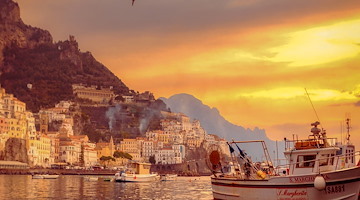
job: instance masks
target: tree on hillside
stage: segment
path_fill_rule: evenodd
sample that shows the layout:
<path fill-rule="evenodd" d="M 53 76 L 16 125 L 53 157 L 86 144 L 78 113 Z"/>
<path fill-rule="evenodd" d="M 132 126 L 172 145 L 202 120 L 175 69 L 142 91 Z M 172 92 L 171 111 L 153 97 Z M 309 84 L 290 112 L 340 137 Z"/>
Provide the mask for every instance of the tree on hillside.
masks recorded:
<path fill-rule="evenodd" d="M 125 152 L 124 154 L 126 156 L 124 157 L 130 160 L 132 160 L 133 157 L 128 153 Z"/>
<path fill-rule="evenodd" d="M 153 155 L 149 157 L 149 162 L 152 164 L 156 164 L 155 156 Z"/>
<path fill-rule="evenodd" d="M 115 151 L 113 155 L 115 158 L 123 158 L 123 152 L 117 151 Z"/>
<path fill-rule="evenodd" d="M 128 153 L 119 151 L 115 151 L 113 155 L 115 158 L 125 158 L 131 160 L 132 160 L 132 156 Z"/>
<path fill-rule="evenodd" d="M 111 156 L 103 156 L 100 158 L 100 162 L 101 161 L 105 163 L 106 161 L 107 165 L 105 165 L 105 168 L 108 164 L 109 166 L 110 161 L 115 161 L 115 159 Z"/>

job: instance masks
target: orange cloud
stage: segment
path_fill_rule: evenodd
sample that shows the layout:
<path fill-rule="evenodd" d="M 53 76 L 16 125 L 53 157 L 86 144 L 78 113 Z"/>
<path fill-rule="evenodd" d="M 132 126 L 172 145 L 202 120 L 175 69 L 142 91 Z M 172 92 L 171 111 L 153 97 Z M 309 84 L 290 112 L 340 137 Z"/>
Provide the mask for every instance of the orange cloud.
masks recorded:
<path fill-rule="evenodd" d="M 316 120 L 303 88 L 308 88 L 321 119 L 331 133 L 338 133 L 338 125 L 346 113 L 352 113 L 353 121 L 353 131 L 359 134 L 359 107 L 354 104 L 359 101 L 360 65 L 359 52 L 360 2 L 356 0 L 343 1 L 333 0 L 304 1 L 300 0 L 285 1 L 257 0 L 242 2 L 234 0 L 226 1 L 206 1 L 202 0 L 185 2 L 180 0 L 164 1 L 141 1 L 134 7 L 128 6 L 129 2 L 114 0 L 100 2 L 96 0 L 74 0 L 54 1 L 36 0 L 32 1 L 18 0 L 25 23 L 50 30 L 56 40 L 65 40 L 68 34 L 75 35 L 83 51 L 91 51 L 96 58 L 108 67 L 132 89 L 142 91 L 148 90 L 154 92 L 157 97 L 163 96 L 168 97 L 177 93 L 190 93 L 212 107 L 217 107 L 222 115 L 233 123 L 247 127 L 256 127 L 265 128 L 269 136 L 275 139 L 281 139 L 285 135 L 300 133 L 307 137 L 309 123 Z"/>

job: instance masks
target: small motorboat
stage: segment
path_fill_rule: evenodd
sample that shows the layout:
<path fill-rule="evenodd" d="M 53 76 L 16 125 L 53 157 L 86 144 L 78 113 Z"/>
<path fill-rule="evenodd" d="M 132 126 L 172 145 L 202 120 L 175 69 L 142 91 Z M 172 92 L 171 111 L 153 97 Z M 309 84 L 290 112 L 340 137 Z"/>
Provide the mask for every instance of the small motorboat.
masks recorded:
<path fill-rule="evenodd" d="M 58 175 L 43 174 L 35 174 L 37 175 L 32 175 L 32 179 L 56 179 L 60 176 Z"/>
<path fill-rule="evenodd" d="M 42 175 L 34 174 L 36 175 L 32 175 L 32 179 L 43 179 L 43 175 Z"/>

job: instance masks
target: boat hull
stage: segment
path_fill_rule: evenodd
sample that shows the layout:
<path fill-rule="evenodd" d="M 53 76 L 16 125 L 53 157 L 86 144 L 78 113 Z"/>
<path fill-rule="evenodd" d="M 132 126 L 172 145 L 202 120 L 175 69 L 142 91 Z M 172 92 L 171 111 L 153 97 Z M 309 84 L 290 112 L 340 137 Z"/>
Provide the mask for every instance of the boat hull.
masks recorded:
<path fill-rule="evenodd" d="M 214 199 L 260 199 L 294 200 L 321 199 L 352 199 L 356 200 L 359 198 L 360 186 L 360 167 L 349 168 L 349 169 L 326 173 L 321 173 L 326 182 L 326 186 L 324 190 L 319 191 L 314 186 L 314 182 L 316 174 L 309 175 L 287 176 L 282 177 L 280 176 L 276 176 L 263 180 L 246 180 L 227 177 L 212 177 L 212 187 Z"/>
<path fill-rule="evenodd" d="M 46 175 L 34 175 L 33 174 L 32 179 L 56 179 L 60 176 L 58 175 L 48 175 L 44 174 Z"/>
<path fill-rule="evenodd" d="M 56 179 L 60 176 L 58 175 L 44 175 L 44 177 L 42 178 L 47 179 Z"/>
<path fill-rule="evenodd" d="M 151 182 L 157 180 L 157 175 L 155 174 L 123 174 L 120 176 L 115 178 L 115 181 L 118 182 Z"/>
<path fill-rule="evenodd" d="M 43 176 L 41 175 L 32 175 L 32 179 L 43 179 Z"/>

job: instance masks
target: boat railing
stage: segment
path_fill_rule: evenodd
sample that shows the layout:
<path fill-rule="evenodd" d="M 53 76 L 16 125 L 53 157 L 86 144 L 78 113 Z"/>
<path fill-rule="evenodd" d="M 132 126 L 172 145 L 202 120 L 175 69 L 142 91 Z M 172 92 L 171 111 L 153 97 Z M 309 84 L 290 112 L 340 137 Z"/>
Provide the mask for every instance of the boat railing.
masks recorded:
<path fill-rule="evenodd" d="M 344 168 L 346 163 L 350 163 L 346 161 L 349 160 L 353 161 L 351 162 L 349 162 L 354 164 L 354 166 L 360 166 L 360 151 L 355 151 L 357 152 L 350 152 L 340 155 L 336 155 L 333 157 L 337 158 L 336 161 L 335 170 L 339 170 Z M 340 165 L 340 169 L 339 167 Z"/>
<path fill-rule="evenodd" d="M 299 139 L 293 140 L 289 140 L 285 138 L 285 150 L 287 151 L 293 149 L 293 148 L 298 149 L 304 149 L 317 148 L 332 147 L 337 145 L 337 138 L 318 138 L 312 135 L 310 135 L 308 139 L 298 140 Z"/>
<path fill-rule="evenodd" d="M 251 172 L 255 172 L 256 176 L 255 175 L 256 178 L 260 177 L 261 179 L 265 179 L 267 173 L 271 173 L 272 175 L 274 169 L 267 147 L 264 141 L 262 140 L 237 141 L 232 140 L 234 141 L 228 143 L 228 144 L 232 149 L 231 145 L 235 143 L 237 150 L 238 148 L 238 155 L 235 155 L 235 149 L 231 156 L 232 161 L 234 164 L 233 166 L 236 173 L 238 175 L 241 177 L 246 177 L 246 179 L 253 179 L 250 177 L 254 174 Z M 268 168 L 267 172 L 264 172 L 252 162 L 251 158 L 247 156 L 247 154 L 236 144 L 243 144 L 245 143 L 260 143 L 263 151 L 264 159 L 264 164 L 269 167 Z M 241 169 L 240 164 L 238 165 L 234 163 L 240 163 L 239 162 L 238 158 L 244 162 L 244 169 Z"/>
<path fill-rule="evenodd" d="M 345 161 L 348 160 L 352 160 L 352 166 L 360 165 L 360 151 L 355 151 L 357 152 L 351 152 L 339 155 L 331 155 L 325 158 L 315 159 L 297 162 L 289 163 L 282 165 L 280 165 L 276 166 L 275 171 L 279 169 L 292 169 L 292 171 L 293 171 L 295 167 L 301 164 L 305 165 L 305 163 L 309 163 L 309 167 L 313 167 L 313 170 L 318 170 L 316 171 L 312 171 L 315 172 L 320 173 L 320 167 L 318 163 L 321 161 L 325 160 L 332 159 L 332 162 L 328 165 L 330 166 L 334 166 L 334 170 L 340 170 L 346 167 L 340 163 L 339 162 L 349 163 Z M 318 165 L 317 167 L 314 165 Z M 313 163 L 313 165 L 310 164 Z"/>

